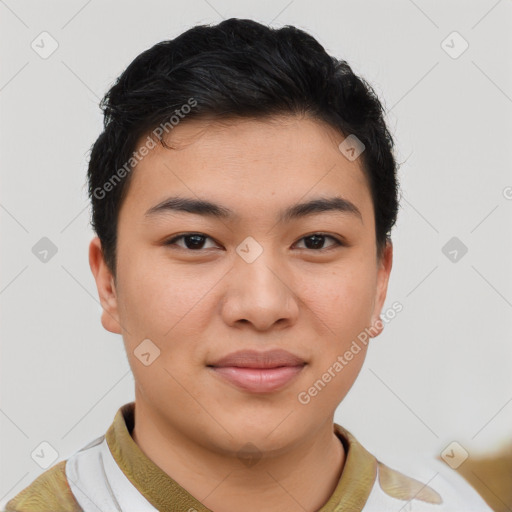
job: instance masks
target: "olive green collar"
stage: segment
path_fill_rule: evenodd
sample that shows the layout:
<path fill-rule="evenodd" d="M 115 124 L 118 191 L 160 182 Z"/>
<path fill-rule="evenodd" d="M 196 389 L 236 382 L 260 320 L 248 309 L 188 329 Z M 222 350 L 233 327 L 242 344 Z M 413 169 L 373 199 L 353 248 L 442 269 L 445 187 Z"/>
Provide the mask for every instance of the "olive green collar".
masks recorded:
<path fill-rule="evenodd" d="M 135 402 L 130 402 L 120 407 L 106 434 L 106 440 L 115 460 L 125 475 L 146 499 L 161 512 L 168 512 L 193 508 L 200 512 L 211 512 L 145 455 L 130 435 L 133 430 Z M 345 447 L 346 459 L 340 480 L 328 501 L 318 512 L 339 512 L 343 511 L 360 512 L 363 508 L 374 484 L 377 472 L 377 461 L 350 433 L 338 424 L 333 424 L 334 431 Z"/>

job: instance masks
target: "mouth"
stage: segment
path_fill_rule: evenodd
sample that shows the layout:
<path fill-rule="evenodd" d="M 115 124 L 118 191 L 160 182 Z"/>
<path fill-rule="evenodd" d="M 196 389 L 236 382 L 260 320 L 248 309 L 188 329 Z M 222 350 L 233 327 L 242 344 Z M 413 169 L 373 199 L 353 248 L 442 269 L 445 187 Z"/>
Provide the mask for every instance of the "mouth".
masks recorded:
<path fill-rule="evenodd" d="M 296 366 L 283 366 L 271 368 L 228 367 L 230 366 L 219 367 L 211 366 L 212 371 L 224 380 L 246 391 L 254 393 L 267 393 L 276 391 L 281 389 L 295 378 L 304 368 L 306 364 Z"/>
<path fill-rule="evenodd" d="M 302 358 L 283 350 L 275 350 L 264 352 L 246 350 L 233 353 L 207 366 L 213 374 L 230 384 L 242 390 L 253 393 L 269 393 L 282 389 L 299 375 L 308 364 Z"/>

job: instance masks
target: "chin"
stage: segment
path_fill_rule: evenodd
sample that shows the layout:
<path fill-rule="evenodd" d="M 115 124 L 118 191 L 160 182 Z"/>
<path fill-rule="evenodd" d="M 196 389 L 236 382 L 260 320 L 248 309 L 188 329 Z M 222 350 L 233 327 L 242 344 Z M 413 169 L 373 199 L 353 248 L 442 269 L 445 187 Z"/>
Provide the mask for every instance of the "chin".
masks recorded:
<path fill-rule="evenodd" d="M 247 420 L 243 418 L 231 424 L 225 424 L 226 428 L 239 445 L 247 442 L 251 442 L 257 445 L 260 449 L 271 450 L 278 449 L 289 443 L 297 429 L 295 421 L 291 419 L 292 414 L 289 419 L 285 419 L 289 411 L 283 414 L 282 408 L 279 412 L 269 419 L 263 419 L 257 422 Z"/>

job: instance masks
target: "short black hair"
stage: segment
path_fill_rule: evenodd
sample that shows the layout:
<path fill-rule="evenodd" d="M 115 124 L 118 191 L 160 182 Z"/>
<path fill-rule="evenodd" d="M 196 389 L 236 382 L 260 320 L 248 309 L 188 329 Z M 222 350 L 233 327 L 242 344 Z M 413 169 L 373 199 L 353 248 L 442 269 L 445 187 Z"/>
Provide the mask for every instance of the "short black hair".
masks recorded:
<path fill-rule="evenodd" d="M 203 118 L 225 119 L 234 118 L 262 118 L 290 114 L 304 115 L 325 122 L 346 136 L 354 135 L 366 146 L 361 156 L 363 170 L 369 184 L 375 215 L 377 257 L 381 257 L 398 213 L 397 165 L 393 153 L 393 139 L 384 120 L 384 110 L 372 87 L 362 78 L 356 75 L 346 61 L 329 56 L 321 44 L 305 31 L 289 25 L 278 29 L 268 27 L 252 20 L 232 18 L 215 25 L 197 25 L 171 40 L 159 42 L 136 57 L 117 79 L 100 103 L 104 116 L 104 130 L 92 146 L 88 170 L 89 195 L 92 205 L 92 227 L 101 241 L 104 260 L 115 278 L 118 213 L 129 186 L 132 167 L 136 164 L 135 151 L 138 140 L 150 130 L 157 135 L 172 128 L 176 121 Z"/>

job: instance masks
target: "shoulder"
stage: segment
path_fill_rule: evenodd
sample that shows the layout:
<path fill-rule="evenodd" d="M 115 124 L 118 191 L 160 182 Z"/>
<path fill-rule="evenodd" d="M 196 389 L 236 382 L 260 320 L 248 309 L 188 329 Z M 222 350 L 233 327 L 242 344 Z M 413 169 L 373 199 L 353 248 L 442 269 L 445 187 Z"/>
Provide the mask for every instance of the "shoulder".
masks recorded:
<path fill-rule="evenodd" d="M 400 510 L 404 512 L 457 512 L 463 510 L 467 512 L 491 512 L 490 508 L 476 491 L 468 484 L 464 478 L 436 459 L 423 460 L 422 475 L 429 474 L 428 478 L 414 478 L 388 466 L 377 460 L 378 473 L 375 483 L 364 510 Z"/>
<path fill-rule="evenodd" d="M 386 465 L 374 455 L 367 451 L 351 433 L 343 427 L 335 423 L 335 431 L 346 446 L 348 453 L 344 471 L 352 473 L 347 477 L 352 481 L 357 481 L 356 496 L 363 497 L 361 511 L 372 512 L 493 512 L 480 495 L 460 474 L 453 470 L 444 462 L 424 453 L 416 455 L 413 462 L 405 472 Z M 360 468 L 365 465 L 372 468 L 370 478 L 364 479 L 365 470 Z"/>
<path fill-rule="evenodd" d="M 82 509 L 76 500 L 69 486 L 66 475 L 66 460 L 63 460 L 45 471 L 34 480 L 29 486 L 24 489 L 8 502 L 5 506 L 4 512 L 46 512 L 49 510 L 56 512 L 82 512 Z"/>

